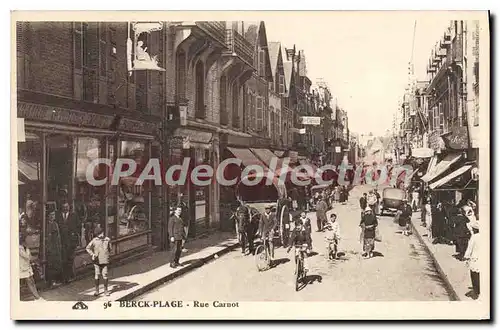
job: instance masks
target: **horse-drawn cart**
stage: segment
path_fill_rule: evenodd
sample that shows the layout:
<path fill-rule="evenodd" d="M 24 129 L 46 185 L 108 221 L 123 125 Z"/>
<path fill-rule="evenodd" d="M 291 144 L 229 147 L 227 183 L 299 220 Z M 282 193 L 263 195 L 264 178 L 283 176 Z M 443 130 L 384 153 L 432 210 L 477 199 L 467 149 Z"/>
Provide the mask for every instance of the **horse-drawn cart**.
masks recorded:
<path fill-rule="evenodd" d="M 241 204 L 238 208 L 233 216 L 235 221 L 236 232 L 242 248 L 242 252 L 245 252 L 244 247 L 248 243 L 251 253 L 253 249 L 253 241 L 256 236 L 261 218 L 264 213 L 267 206 L 271 205 L 273 213 L 275 212 L 278 225 L 273 242 L 280 242 L 280 245 L 287 245 L 289 236 L 289 223 L 291 219 L 289 202 L 287 198 L 287 192 L 285 187 L 274 184 L 266 185 L 266 178 L 263 178 L 260 184 L 254 185 L 247 185 L 243 182 L 239 182 L 236 187 L 236 195 Z"/>

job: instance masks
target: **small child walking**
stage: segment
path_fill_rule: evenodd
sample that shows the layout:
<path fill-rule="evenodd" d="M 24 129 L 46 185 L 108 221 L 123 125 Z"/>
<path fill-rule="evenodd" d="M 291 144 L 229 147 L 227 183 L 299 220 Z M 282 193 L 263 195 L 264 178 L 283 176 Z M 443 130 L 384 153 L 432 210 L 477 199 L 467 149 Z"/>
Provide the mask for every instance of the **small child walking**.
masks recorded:
<path fill-rule="evenodd" d="M 99 296 L 99 279 L 100 275 L 102 275 L 104 287 L 104 294 L 109 297 L 108 284 L 108 267 L 111 249 L 110 239 L 104 235 L 103 229 L 99 227 L 95 231 L 95 236 L 86 247 L 86 250 L 90 255 L 94 264 L 95 274 L 95 291 L 94 296 Z"/>
<path fill-rule="evenodd" d="M 330 216 L 327 226 L 327 230 L 326 232 L 325 239 L 327 242 L 327 255 L 328 259 L 337 259 L 338 246 L 340 241 L 340 228 L 339 223 L 335 220 L 337 220 L 337 215 L 333 213 Z"/>

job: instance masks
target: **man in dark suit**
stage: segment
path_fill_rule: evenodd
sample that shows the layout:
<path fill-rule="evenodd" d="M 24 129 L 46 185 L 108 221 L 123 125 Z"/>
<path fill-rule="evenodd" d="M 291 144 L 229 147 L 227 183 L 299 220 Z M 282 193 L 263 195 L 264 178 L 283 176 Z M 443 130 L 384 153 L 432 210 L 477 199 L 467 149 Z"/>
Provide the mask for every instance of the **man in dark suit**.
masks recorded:
<path fill-rule="evenodd" d="M 179 266 L 179 261 L 182 250 L 182 245 L 186 235 L 185 232 L 183 220 L 181 219 L 182 207 L 177 206 L 174 212 L 174 214 L 169 220 L 168 228 L 168 232 L 170 237 L 170 240 L 173 246 L 172 257 L 170 265 L 173 269 Z"/>
<path fill-rule="evenodd" d="M 56 220 L 59 225 L 61 238 L 63 271 L 63 279 L 65 283 L 69 282 L 74 277 L 73 270 L 73 265 L 76 247 L 78 246 L 78 230 L 80 226 L 78 218 L 74 212 L 72 211 L 68 202 L 64 202 L 61 207 L 61 209 L 56 216 Z"/>

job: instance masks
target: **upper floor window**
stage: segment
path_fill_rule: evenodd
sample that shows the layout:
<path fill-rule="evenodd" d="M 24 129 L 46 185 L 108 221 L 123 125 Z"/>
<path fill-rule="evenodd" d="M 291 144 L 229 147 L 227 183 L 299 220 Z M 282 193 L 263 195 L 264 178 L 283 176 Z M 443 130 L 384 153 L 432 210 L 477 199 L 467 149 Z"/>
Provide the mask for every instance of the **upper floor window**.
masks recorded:
<path fill-rule="evenodd" d="M 204 85 L 205 81 L 204 70 L 204 65 L 202 61 L 198 61 L 195 67 L 195 94 L 196 92 L 195 99 L 195 113 L 197 118 L 205 118 L 205 103 L 204 98 L 205 90 Z"/>
<path fill-rule="evenodd" d="M 258 62 L 258 70 L 259 76 L 265 76 L 265 50 L 261 49 L 259 49 Z"/>
<path fill-rule="evenodd" d="M 281 75 L 280 73 L 278 81 L 279 87 L 279 94 L 281 95 L 285 93 L 285 82 L 284 75 Z"/>

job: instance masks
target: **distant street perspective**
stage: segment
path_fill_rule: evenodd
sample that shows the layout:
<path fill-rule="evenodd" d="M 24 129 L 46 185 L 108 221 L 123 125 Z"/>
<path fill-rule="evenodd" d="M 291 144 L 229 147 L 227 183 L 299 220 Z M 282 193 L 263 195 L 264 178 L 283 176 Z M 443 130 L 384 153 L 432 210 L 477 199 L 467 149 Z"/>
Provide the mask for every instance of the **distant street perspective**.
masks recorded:
<path fill-rule="evenodd" d="M 313 224 L 313 250 L 308 260 L 310 267 L 306 280 L 308 285 L 298 292 L 295 292 L 294 261 L 294 253 L 286 253 L 286 248 L 277 248 L 274 261 L 276 265 L 264 272 L 258 272 L 253 256 L 243 256 L 239 249 L 231 252 L 172 282 L 136 298 L 140 300 L 156 300 L 181 298 L 190 301 L 307 301 L 394 301 L 399 300 L 414 301 L 450 300 L 443 282 L 422 245 L 414 235 L 404 236 L 392 216 L 382 216 L 378 222 L 383 242 L 376 242 L 373 259 L 364 259 L 362 255 L 363 249 L 360 240 L 360 209 L 358 200 L 370 187 L 359 186 L 353 189 L 346 204 L 336 204 L 331 212 L 336 213 L 340 226 L 341 236 L 338 253 L 339 257 L 335 260 L 328 260 L 325 233 L 315 231 L 316 217 L 315 213 L 307 213 Z"/>
<path fill-rule="evenodd" d="M 32 306 L 52 301 L 73 301 L 75 310 L 111 302 L 172 301 L 223 303 L 274 301 L 360 302 L 369 301 L 466 301 L 481 309 L 486 272 L 479 251 L 490 233 L 479 234 L 488 224 L 488 198 L 480 198 L 480 183 L 487 183 L 489 172 L 481 180 L 479 159 L 488 139 L 479 140 L 480 131 L 490 127 L 480 123 L 479 57 L 490 49 L 479 49 L 480 41 L 489 41 L 487 22 L 436 13 L 432 19 L 420 13 L 391 12 L 384 16 L 361 13 L 359 20 L 340 13 L 309 13 L 312 24 L 297 12 L 263 13 L 254 21 L 105 21 L 43 21 L 16 20 L 17 163 L 13 162 L 13 184 L 18 181 L 14 219 L 19 261 L 19 297 L 15 286 L 15 297 Z"/>

